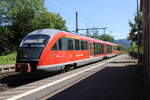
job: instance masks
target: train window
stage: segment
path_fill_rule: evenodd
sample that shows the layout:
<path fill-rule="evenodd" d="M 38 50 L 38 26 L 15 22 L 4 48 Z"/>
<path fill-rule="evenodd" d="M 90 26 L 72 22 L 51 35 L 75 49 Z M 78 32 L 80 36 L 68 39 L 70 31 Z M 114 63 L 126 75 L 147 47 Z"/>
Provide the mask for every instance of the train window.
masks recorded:
<path fill-rule="evenodd" d="M 59 38 L 58 43 L 59 50 L 62 50 L 62 39 L 60 39 Z"/>
<path fill-rule="evenodd" d="M 110 53 L 110 47 L 111 46 L 107 45 L 107 53 Z"/>
<path fill-rule="evenodd" d="M 81 50 L 85 50 L 85 48 L 84 41 L 81 41 Z"/>
<path fill-rule="evenodd" d="M 100 56 L 101 52 L 101 45 L 102 44 L 98 43 L 98 53 Z"/>
<path fill-rule="evenodd" d="M 102 51 L 101 54 L 104 54 L 105 50 L 105 47 L 102 43 L 101 48 Z"/>
<path fill-rule="evenodd" d="M 68 50 L 68 39 L 64 37 L 63 39 L 62 37 L 62 50 Z"/>
<path fill-rule="evenodd" d="M 68 50 L 68 43 L 67 38 L 63 37 L 64 38 L 60 38 L 58 41 L 58 46 L 59 50 Z"/>
<path fill-rule="evenodd" d="M 74 50 L 73 44 L 73 40 L 72 39 L 68 39 L 68 50 Z"/>
<path fill-rule="evenodd" d="M 60 39 L 55 43 L 55 44 L 52 49 L 53 50 L 74 50 L 74 43 L 73 39 L 68 38 L 64 37 Z M 76 48 L 77 49 L 79 50 L 80 49 L 79 46 L 79 40 L 77 41 L 75 41 L 77 45 Z"/>
<path fill-rule="evenodd" d="M 90 56 L 94 55 L 93 54 L 93 42 L 90 42 L 89 44 L 90 52 Z"/>
<path fill-rule="evenodd" d="M 88 43 L 89 42 L 85 41 L 85 50 L 88 50 Z"/>
<path fill-rule="evenodd" d="M 94 55 L 98 55 L 98 43 L 94 43 Z"/>
<path fill-rule="evenodd" d="M 94 55 L 96 55 L 96 43 L 94 43 Z"/>
<path fill-rule="evenodd" d="M 96 43 L 96 55 L 99 55 L 99 43 Z"/>
<path fill-rule="evenodd" d="M 60 38 L 55 44 L 52 48 L 52 50 L 67 50 L 68 49 L 67 45 L 68 43 L 66 38 Z"/>
<path fill-rule="evenodd" d="M 109 48 L 107 44 L 106 49 L 107 47 L 106 52 L 109 53 Z"/>
<path fill-rule="evenodd" d="M 75 50 L 80 50 L 80 44 L 79 40 L 75 39 Z"/>
<path fill-rule="evenodd" d="M 104 45 L 99 43 L 94 43 L 94 55 L 97 55 L 104 54 Z"/>
<path fill-rule="evenodd" d="M 111 47 L 110 45 L 110 53 L 112 53 L 113 49 L 112 45 Z"/>
<path fill-rule="evenodd" d="M 23 42 L 21 43 L 20 47 L 44 47 L 47 43 L 50 37 L 51 36 L 40 34 L 36 34 L 34 35 L 30 35 L 24 38 Z"/>
<path fill-rule="evenodd" d="M 103 45 L 99 43 L 98 46 L 98 53 L 99 55 L 103 53 L 101 53 L 102 51 L 101 46 Z"/>
<path fill-rule="evenodd" d="M 94 43 L 94 55 L 96 55 L 96 43 Z"/>
<path fill-rule="evenodd" d="M 105 45 L 101 44 L 100 49 L 100 54 L 104 54 L 104 46 Z"/>
<path fill-rule="evenodd" d="M 57 50 L 58 50 L 57 45 L 57 41 L 52 48 L 52 51 Z"/>
<path fill-rule="evenodd" d="M 107 45 L 107 53 L 112 53 L 112 46 L 111 45 Z"/>

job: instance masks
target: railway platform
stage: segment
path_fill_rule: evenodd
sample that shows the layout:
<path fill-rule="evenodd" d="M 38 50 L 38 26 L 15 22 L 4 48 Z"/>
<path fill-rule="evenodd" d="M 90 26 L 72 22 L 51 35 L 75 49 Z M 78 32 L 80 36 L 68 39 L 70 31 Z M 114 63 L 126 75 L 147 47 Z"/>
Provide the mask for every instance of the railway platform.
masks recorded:
<path fill-rule="evenodd" d="M 141 87 L 141 80 L 139 76 L 138 68 L 136 65 L 137 61 L 133 59 L 127 55 L 123 55 L 119 56 L 102 61 L 87 65 L 71 71 L 61 74 L 56 75 L 37 81 L 21 86 L 2 92 L 0 92 L 0 100 L 46 100 L 44 99 L 51 100 L 140 100 Z"/>
<path fill-rule="evenodd" d="M 105 68 L 97 72 L 91 76 L 69 88 L 50 98 L 47 100 L 60 100 L 62 97 L 63 99 L 64 100 L 144 100 L 142 99 L 141 82 L 141 78 L 139 75 L 139 70 L 137 65 L 137 61 L 126 55 L 120 58 L 108 63 L 105 67 Z"/>

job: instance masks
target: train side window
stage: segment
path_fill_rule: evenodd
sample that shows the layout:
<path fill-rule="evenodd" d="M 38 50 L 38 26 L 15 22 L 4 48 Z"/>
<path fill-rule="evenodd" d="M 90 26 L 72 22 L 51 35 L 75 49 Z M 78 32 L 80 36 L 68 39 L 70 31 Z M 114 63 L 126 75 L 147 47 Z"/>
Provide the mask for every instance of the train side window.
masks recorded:
<path fill-rule="evenodd" d="M 107 53 L 112 53 L 112 46 L 111 45 L 107 45 Z"/>
<path fill-rule="evenodd" d="M 95 49 L 96 45 L 95 47 L 96 44 L 94 42 L 93 46 L 94 44 L 94 56 L 96 53 L 96 47 Z"/>
<path fill-rule="evenodd" d="M 62 39 L 60 39 L 59 38 L 58 43 L 59 50 L 62 50 Z"/>
<path fill-rule="evenodd" d="M 110 44 L 110 53 L 112 53 L 113 49 L 113 48 Z"/>
<path fill-rule="evenodd" d="M 61 38 L 56 42 L 52 48 L 53 52 L 55 50 L 61 50 L 59 51 L 68 50 L 68 39 L 64 37 L 62 38 Z"/>
<path fill-rule="evenodd" d="M 88 43 L 89 42 L 85 41 L 85 50 L 88 50 Z"/>
<path fill-rule="evenodd" d="M 81 50 L 85 50 L 85 48 L 84 41 L 81 41 Z"/>
<path fill-rule="evenodd" d="M 104 54 L 104 46 L 105 45 L 101 44 L 101 54 Z"/>
<path fill-rule="evenodd" d="M 58 50 L 57 43 L 57 41 L 52 48 L 52 51 Z"/>
<path fill-rule="evenodd" d="M 100 56 L 101 52 L 101 45 L 102 44 L 98 43 L 98 53 Z"/>
<path fill-rule="evenodd" d="M 60 50 L 68 50 L 68 39 L 64 37 L 58 40 L 59 51 Z"/>
<path fill-rule="evenodd" d="M 108 44 L 106 47 L 106 53 L 108 53 Z"/>
<path fill-rule="evenodd" d="M 104 45 L 100 43 L 94 43 L 94 55 L 97 55 L 104 54 Z"/>
<path fill-rule="evenodd" d="M 95 55 L 97 55 L 97 43 L 95 43 Z"/>
<path fill-rule="evenodd" d="M 94 43 L 94 55 L 97 55 L 97 43 Z"/>
<path fill-rule="evenodd" d="M 75 40 L 75 50 L 80 50 L 80 41 L 76 39 Z"/>
<path fill-rule="evenodd" d="M 107 47 L 107 53 L 109 53 L 109 46 L 107 44 L 106 49 Z"/>
<path fill-rule="evenodd" d="M 63 39 L 62 37 L 62 50 L 68 50 L 68 39 L 64 37 Z"/>
<path fill-rule="evenodd" d="M 110 48 L 108 44 L 107 47 L 107 53 L 110 53 Z"/>
<path fill-rule="evenodd" d="M 102 47 L 101 49 L 102 45 L 101 42 L 100 44 L 99 42 L 99 55 L 102 54 Z"/>
<path fill-rule="evenodd" d="M 73 45 L 73 40 L 72 39 L 68 39 L 68 50 L 74 50 Z"/>
<path fill-rule="evenodd" d="M 100 54 L 99 53 L 99 46 L 97 42 L 96 44 L 96 55 Z"/>

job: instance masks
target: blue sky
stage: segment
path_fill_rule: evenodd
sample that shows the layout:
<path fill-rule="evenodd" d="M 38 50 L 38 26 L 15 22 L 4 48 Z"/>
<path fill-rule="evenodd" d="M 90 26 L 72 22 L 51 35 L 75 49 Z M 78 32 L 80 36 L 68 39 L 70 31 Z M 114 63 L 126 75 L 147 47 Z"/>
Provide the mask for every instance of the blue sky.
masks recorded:
<path fill-rule="evenodd" d="M 115 37 L 115 39 L 122 39 L 127 38 L 130 28 L 129 29 L 128 22 L 129 20 L 133 20 L 133 17 L 135 13 L 136 9 L 136 0 L 45 0 L 45 7 L 48 8 L 48 11 L 56 13 L 58 13 L 62 16 L 65 21 L 66 19 L 66 25 L 68 29 L 68 30 L 73 31 L 75 28 L 75 12 L 78 11 L 79 15 L 79 28 L 96 27 L 106 27 L 109 29 L 105 32 Z M 102 29 L 99 34 L 101 34 L 103 33 Z"/>

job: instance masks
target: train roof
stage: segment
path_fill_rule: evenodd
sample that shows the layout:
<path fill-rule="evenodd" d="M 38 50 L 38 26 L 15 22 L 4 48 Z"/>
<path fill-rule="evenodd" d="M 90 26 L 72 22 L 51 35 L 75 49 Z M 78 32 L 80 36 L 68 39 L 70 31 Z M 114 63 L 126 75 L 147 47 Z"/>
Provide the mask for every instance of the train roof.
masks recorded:
<path fill-rule="evenodd" d="M 117 46 L 117 44 L 112 43 L 100 40 L 91 38 L 89 37 L 81 36 L 80 34 L 76 33 L 71 33 L 60 30 L 52 29 L 39 29 L 41 30 L 37 30 L 32 32 L 27 35 L 27 36 L 30 35 L 38 34 L 42 34 L 50 36 L 54 35 L 59 32 L 62 32 L 72 35 L 85 39 L 91 40 L 97 42 L 102 42 L 106 44 L 111 45 Z"/>
<path fill-rule="evenodd" d="M 61 30 L 51 29 L 40 29 L 35 31 L 34 31 L 28 34 L 28 35 L 41 34 L 47 35 L 51 36 L 59 32 L 63 32 Z"/>

